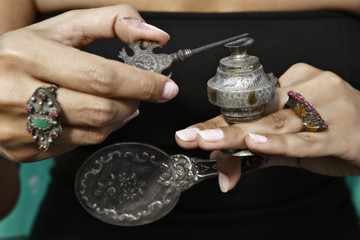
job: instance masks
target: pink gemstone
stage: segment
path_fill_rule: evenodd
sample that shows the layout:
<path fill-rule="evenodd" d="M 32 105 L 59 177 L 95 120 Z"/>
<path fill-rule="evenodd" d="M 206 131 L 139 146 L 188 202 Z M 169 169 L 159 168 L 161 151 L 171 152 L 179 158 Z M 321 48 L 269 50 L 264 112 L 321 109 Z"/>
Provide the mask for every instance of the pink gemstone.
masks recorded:
<path fill-rule="evenodd" d="M 290 92 L 287 94 L 292 95 L 295 93 L 293 91 L 288 91 Z"/>
<path fill-rule="evenodd" d="M 324 119 L 323 121 L 322 119 L 322 123 L 325 123 Z"/>
<path fill-rule="evenodd" d="M 325 125 L 325 128 L 328 129 L 328 125 Z"/>
<path fill-rule="evenodd" d="M 318 112 L 316 111 L 313 113 L 316 115 L 318 115 Z"/>
<path fill-rule="evenodd" d="M 30 106 L 26 106 L 26 111 L 28 111 L 28 113 L 31 109 L 31 107 Z"/>
<path fill-rule="evenodd" d="M 38 93 L 38 97 L 41 99 L 44 99 L 45 95 L 40 93 L 39 95 Z"/>
<path fill-rule="evenodd" d="M 57 117 L 58 116 L 56 112 L 52 112 L 51 115 L 53 117 Z"/>
<path fill-rule="evenodd" d="M 300 102 L 304 102 L 304 98 L 303 100 L 301 97 Z"/>
<path fill-rule="evenodd" d="M 31 133 L 33 131 L 29 128 L 27 128 L 28 133 Z"/>
<path fill-rule="evenodd" d="M 309 109 L 312 111 L 314 110 L 314 109 L 311 105 Z"/>
<path fill-rule="evenodd" d="M 309 106 L 309 102 L 305 102 L 305 105 L 308 106 Z"/>
<path fill-rule="evenodd" d="M 298 99 L 299 97 L 299 95 L 297 93 L 295 96 L 295 99 Z"/>
<path fill-rule="evenodd" d="M 53 139 L 57 137 L 57 134 L 55 133 L 51 133 L 50 137 L 51 135 L 51 139 L 52 137 Z"/>

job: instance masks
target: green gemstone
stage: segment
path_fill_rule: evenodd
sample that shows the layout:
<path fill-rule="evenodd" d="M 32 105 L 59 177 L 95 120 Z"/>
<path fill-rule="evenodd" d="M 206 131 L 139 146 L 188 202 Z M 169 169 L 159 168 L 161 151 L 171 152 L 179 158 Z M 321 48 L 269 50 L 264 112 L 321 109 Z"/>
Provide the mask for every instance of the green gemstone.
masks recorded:
<path fill-rule="evenodd" d="M 49 127 L 49 122 L 48 122 L 45 120 L 39 119 L 35 119 L 33 122 L 35 126 L 36 127 L 41 129 L 45 129 Z"/>

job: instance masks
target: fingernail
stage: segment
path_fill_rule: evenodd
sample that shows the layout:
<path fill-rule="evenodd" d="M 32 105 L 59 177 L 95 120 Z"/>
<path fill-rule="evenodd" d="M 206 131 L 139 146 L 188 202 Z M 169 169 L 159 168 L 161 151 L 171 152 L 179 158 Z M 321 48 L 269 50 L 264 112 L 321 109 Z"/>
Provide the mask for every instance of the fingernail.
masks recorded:
<path fill-rule="evenodd" d="M 162 96 L 162 100 L 169 100 L 173 98 L 178 94 L 179 88 L 174 82 L 170 81 L 169 81 L 165 83 L 163 92 Z"/>
<path fill-rule="evenodd" d="M 166 34 L 170 40 L 170 35 L 163 30 L 156 27 L 145 22 L 142 22 L 143 25 L 147 28 L 151 30 L 159 31 Z"/>
<path fill-rule="evenodd" d="M 137 109 L 134 113 L 125 119 L 124 118 L 123 123 L 126 123 L 133 119 L 139 115 L 139 110 Z"/>
<path fill-rule="evenodd" d="M 220 172 L 218 174 L 218 179 L 220 190 L 224 193 L 228 192 L 229 190 L 229 178 L 224 174 Z"/>
<path fill-rule="evenodd" d="M 216 141 L 222 139 L 224 135 L 222 130 L 220 129 L 211 129 L 209 130 L 204 130 L 199 132 L 200 136 L 204 139 L 208 141 Z"/>
<path fill-rule="evenodd" d="M 149 41 L 142 41 L 141 43 L 141 47 L 142 49 L 146 49 L 148 47 L 149 43 Z"/>
<path fill-rule="evenodd" d="M 184 129 L 176 132 L 176 134 L 181 140 L 186 141 L 192 141 L 196 139 L 196 136 L 200 130 L 197 128 L 186 128 L 188 129 Z"/>
<path fill-rule="evenodd" d="M 255 143 L 263 143 L 267 142 L 267 138 L 264 136 L 256 134 L 250 133 L 249 132 L 249 136 L 252 138 Z"/>
<path fill-rule="evenodd" d="M 212 152 L 211 151 L 210 158 L 211 159 L 213 160 L 216 159 L 216 157 L 219 151 L 217 150 Z"/>

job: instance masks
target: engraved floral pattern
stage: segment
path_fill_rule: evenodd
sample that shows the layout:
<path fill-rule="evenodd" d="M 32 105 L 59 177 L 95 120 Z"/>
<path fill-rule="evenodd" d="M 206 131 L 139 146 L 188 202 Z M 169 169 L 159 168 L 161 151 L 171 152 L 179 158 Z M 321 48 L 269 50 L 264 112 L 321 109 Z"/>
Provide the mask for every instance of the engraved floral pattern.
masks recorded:
<path fill-rule="evenodd" d="M 83 207 L 93 216 L 105 222 L 116 225 L 127 226 L 141 225 L 149 221 L 153 221 L 161 217 L 158 213 L 159 211 L 166 213 L 174 207 L 180 194 L 171 180 L 171 168 L 168 162 L 169 156 L 164 153 L 160 150 L 152 146 L 139 143 L 119 143 L 103 149 L 103 150 L 87 160 L 80 168 L 76 180 L 75 189 L 79 200 Z M 157 178 L 150 178 L 155 174 L 159 174 L 159 177 L 169 181 L 169 185 L 157 184 Z"/>
<path fill-rule="evenodd" d="M 118 174 L 117 176 L 111 172 L 110 179 L 106 182 L 98 182 L 98 187 L 95 189 L 94 194 L 96 196 L 105 196 L 111 198 L 115 198 L 121 203 L 134 200 L 140 195 L 144 194 L 143 188 L 147 185 L 144 181 L 138 180 L 136 174 L 134 173 L 130 175 L 126 173 Z"/>
<path fill-rule="evenodd" d="M 155 54 L 152 50 L 162 47 L 154 42 L 150 42 L 147 48 L 143 49 L 141 47 L 141 41 L 137 41 L 129 45 L 129 48 L 135 53 L 131 56 L 129 56 L 124 47 L 119 53 L 118 57 L 124 61 L 125 63 L 136 67 L 142 69 L 155 72 L 160 73 L 171 65 L 173 60 L 170 55 L 166 54 Z"/>

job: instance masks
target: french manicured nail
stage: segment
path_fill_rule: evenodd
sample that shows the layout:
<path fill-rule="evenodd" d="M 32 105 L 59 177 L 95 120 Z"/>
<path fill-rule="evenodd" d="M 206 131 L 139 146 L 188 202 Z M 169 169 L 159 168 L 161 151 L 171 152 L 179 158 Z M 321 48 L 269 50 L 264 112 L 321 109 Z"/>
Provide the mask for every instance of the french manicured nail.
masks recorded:
<path fill-rule="evenodd" d="M 249 134 L 250 138 L 253 139 L 254 142 L 259 143 L 263 143 L 267 142 L 268 139 L 264 136 L 256 134 L 250 133 Z"/>
<path fill-rule="evenodd" d="M 209 130 L 204 130 L 199 132 L 200 136 L 204 139 L 208 141 L 216 141 L 222 139 L 224 135 L 222 130 L 220 129 L 211 129 Z"/>
<path fill-rule="evenodd" d="M 186 141 L 192 141 L 196 139 L 196 135 L 198 134 L 200 130 L 197 128 L 188 128 L 176 132 L 176 134 L 181 140 Z"/>
<path fill-rule="evenodd" d="M 220 172 L 218 174 L 218 179 L 220 190 L 224 193 L 228 192 L 229 190 L 229 178 L 224 174 Z"/>
<path fill-rule="evenodd" d="M 134 113 L 125 119 L 124 118 L 123 123 L 126 123 L 133 119 L 139 115 L 139 110 L 137 109 Z"/>
<path fill-rule="evenodd" d="M 145 22 L 142 22 L 143 25 L 147 28 L 151 30 L 159 31 L 166 34 L 170 40 L 170 35 L 163 30 L 156 27 Z"/>
<path fill-rule="evenodd" d="M 173 82 L 171 81 L 169 81 L 165 83 L 163 92 L 162 96 L 162 100 L 169 100 L 173 98 L 177 95 L 179 91 L 179 87 Z"/>

